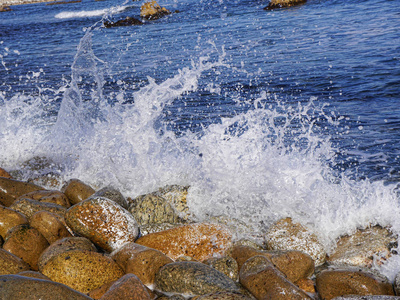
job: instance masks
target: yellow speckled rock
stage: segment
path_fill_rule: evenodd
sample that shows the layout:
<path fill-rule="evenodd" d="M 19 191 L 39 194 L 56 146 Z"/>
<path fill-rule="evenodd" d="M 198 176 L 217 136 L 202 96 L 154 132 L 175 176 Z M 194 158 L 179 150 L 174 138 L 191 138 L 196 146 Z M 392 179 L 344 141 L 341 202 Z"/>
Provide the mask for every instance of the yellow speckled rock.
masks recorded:
<path fill-rule="evenodd" d="M 18 225 L 25 224 L 29 223 L 28 222 L 27 218 L 22 214 L 21 213 L 6 207 L 0 205 L 0 236 L 5 237 L 8 231 L 9 230 L 14 227 Z"/>
<path fill-rule="evenodd" d="M 212 258 L 208 259 L 203 262 L 204 263 L 210 266 L 223 273 L 234 281 L 236 282 L 239 279 L 238 274 L 239 273 L 238 266 L 236 260 L 229 256 L 224 256 L 226 257 L 216 258 Z"/>
<path fill-rule="evenodd" d="M 212 257 L 225 256 L 232 245 L 232 233 L 222 225 L 203 223 L 186 225 L 159 232 L 149 234 L 138 239 L 136 243 L 159 250 L 172 259 L 175 260 L 181 256 L 190 256 L 199 261 L 202 261 Z"/>
<path fill-rule="evenodd" d="M 0 275 L 12 274 L 16 274 L 22 271 L 25 271 L 30 269 L 29 265 L 20 258 L 3 249 L 0 248 Z"/>
<path fill-rule="evenodd" d="M 289 7 L 306 3 L 307 0 L 271 0 L 267 7 L 264 8 L 267 10 L 269 10 L 279 8 Z"/>
<path fill-rule="evenodd" d="M 41 211 L 47 211 L 58 215 L 61 217 L 63 217 L 66 211 L 66 208 L 62 206 L 52 203 L 38 201 L 26 198 L 20 198 L 14 202 L 10 207 L 10 208 L 15 210 L 25 215 L 28 219 L 29 220 L 36 212 Z"/>
<path fill-rule="evenodd" d="M 140 13 L 141 17 L 151 20 L 157 19 L 165 15 L 167 15 L 171 13 L 170 11 L 165 8 L 160 6 L 155 0 L 152 0 L 154 1 L 144 3 L 141 7 Z"/>
<path fill-rule="evenodd" d="M 87 293 L 99 287 L 108 282 L 117 280 L 125 274 L 120 267 L 110 258 L 97 252 L 76 250 L 72 250 L 52 257 L 42 269 L 42 273 L 52 280 L 66 285 L 74 289 L 83 293 Z"/>

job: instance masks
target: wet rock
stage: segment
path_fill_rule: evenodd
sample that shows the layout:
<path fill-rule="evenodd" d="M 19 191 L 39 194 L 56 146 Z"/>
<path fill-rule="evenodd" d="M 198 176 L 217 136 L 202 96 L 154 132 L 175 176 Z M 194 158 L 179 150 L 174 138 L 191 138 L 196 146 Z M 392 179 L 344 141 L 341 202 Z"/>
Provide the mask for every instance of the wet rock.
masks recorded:
<path fill-rule="evenodd" d="M 165 16 L 171 14 L 171 12 L 165 8 L 160 6 L 155 0 L 152 0 L 154 1 L 144 3 L 141 7 L 140 12 L 140 16 L 144 18 L 145 19 L 151 20 L 155 20 Z"/>
<path fill-rule="evenodd" d="M 52 280 L 62 283 L 80 292 L 87 293 L 99 287 L 108 282 L 117 280 L 124 275 L 123 270 L 110 258 L 102 254 L 96 252 L 81 250 L 73 250 L 61 253 L 52 257 L 42 268 L 41 272 Z"/>
<path fill-rule="evenodd" d="M 113 201 L 106 198 L 97 197 L 85 200 L 69 208 L 65 215 L 65 219 L 68 226 L 75 232 L 82 236 L 86 237 L 103 249 L 110 252 L 119 248 L 126 243 L 135 241 L 139 233 L 139 228 L 134 218 L 129 212 Z"/>
<path fill-rule="evenodd" d="M 35 299 L 48 300 L 90 300 L 91 298 L 60 283 L 39 279 L 16 275 L 4 275 L 0 277 L 0 289 L 1 291 L 0 300 L 31 300 Z"/>
<path fill-rule="evenodd" d="M 267 7 L 263 8 L 266 10 L 269 10 L 282 8 L 294 6 L 306 3 L 306 0 L 271 0 Z"/>
<path fill-rule="evenodd" d="M 7 172 L 7 171 L 2 168 L 0 168 L 0 177 L 11 178 L 13 177 Z M 0 8 L 1 10 L 1 6 Z"/>
<path fill-rule="evenodd" d="M 112 187 L 105 187 L 96 192 L 88 198 L 90 198 L 103 197 L 111 200 L 115 202 L 121 206 L 125 209 L 128 209 L 129 205 L 126 199 L 121 193 L 120 191 Z"/>
<path fill-rule="evenodd" d="M 155 276 L 161 267 L 174 261 L 161 252 L 157 250 L 150 248 L 134 243 L 128 243 L 117 250 L 112 252 L 110 256 L 115 260 L 126 273 L 131 273 L 136 275 L 140 279 L 143 284 L 147 286 L 151 286 L 154 284 Z"/>
<path fill-rule="evenodd" d="M 295 285 L 299 287 L 302 290 L 308 293 L 316 293 L 315 286 L 315 282 L 312 280 L 308 278 L 303 278 L 295 282 Z"/>
<path fill-rule="evenodd" d="M 0 236 L 5 237 L 8 231 L 9 230 L 14 227 L 18 225 L 25 224 L 29 223 L 28 222 L 27 218 L 22 214 L 16 211 L 9 208 L 3 207 L 5 206 L 0 206 Z"/>
<path fill-rule="evenodd" d="M 72 236 L 64 224 L 62 219 L 58 215 L 45 211 L 39 211 L 32 216 L 30 220 L 30 226 L 37 229 L 41 234 L 45 237 L 49 244 L 51 244 L 56 241 L 65 237 L 70 237 Z"/>
<path fill-rule="evenodd" d="M 232 250 L 232 257 L 238 262 L 239 270 L 240 270 L 242 265 L 250 258 L 254 256 L 259 255 L 267 257 L 279 271 L 286 275 L 288 280 L 292 282 L 296 282 L 302 278 L 306 278 L 310 276 L 314 273 L 314 263 L 312 259 L 309 255 L 299 251 L 294 250 L 284 251 L 266 251 L 258 250 L 248 246 L 234 246 Z"/>
<path fill-rule="evenodd" d="M 0 12 L 5 12 L 13 10 L 11 9 L 10 6 L 0 6 Z"/>
<path fill-rule="evenodd" d="M 166 293 L 175 293 L 182 294 L 186 296 L 193 295 L 202 295 L 222 291 L 239 292 L 239 289 L 231 279 L 222 273 L 207 265 L 197 262 L 184 261 L 180 262 L 176 262 L 165 265 L 159 271 L 156 276 L 155 283 L 156 289 Z"/>
<path fill-rule="evenodd" d="M 214 293 L 201 296 L 197 296 L 191 299 L 194 300 L 251 300 L 255 298 L 251 298 L 242 294 L 230 292 L 217 292 L 219 293 Z"/>
<path fill-rule="evenodd" d="M 169 185 L 159 189 L 158 191 L 154 192 L 154 195 L 159 196 L 165 199 L 171 206 L 176 212 L 180 218 L 186 221 L 190 220 L 192 216 L 189 210 L 187 203 L 187 198 L 189 186 Z"/>
<path fill-rule="evenodd" d="M 42 253 L 49 245 L 49 244 L 42 234 L 34 228 L 32 228 L 27 225 L 18 225 L 10 230 L 7 234 L 3 248 L 7 251 L 13 254 L 22 259 L 34 270 L 38 270 L 38 262 L 39 258 Z"/>
<path fill-rule="evenodd" d="M 76 250 L 96 252 L 97 250 L 91 241 L 86 238 L 82 237 L 66 237 L 55 242 L 50 245 L 41 255 L 38 262 L 38 266 L 41 273 L 44 267 L 47 263 L 49 261 L 54 257 L 66 252 Z"/>
<path fill-rule="evenodd" d="M 115 22 L 109 21 L 105 21 L 104 23 L 104 27 L 108 28 L 117 27 L 127 26 L 138 25 L 142 25 L 144 24 L 142 21 L 132 17 L 127 16 L 125 19 L 119 20 Z"/>
<path fill-rule="evenodd" d="M 103 296 L 101 299 L 104 300 L 123 300 L 127 299 L 134 300 L 150 300 L 151 298 L 145 287 L 139 279 L 138 277 L 133 274 L 126 274 L 115 282 Z"/>
<path fill-rule="evenodd" d="M 400 297 L 400 273 L 399 273 L 395 276 L 394 283 L 394 288 L 396 295 L 399 295 Z"/>
<path fill-rule="evenodd" d="M 395 299 L 399 300 L 400 298 L 400 297 L 394 296 L 375 295 L 366 296 L 348 295 L 349 296 L 336 297 L 332 299 L 335 300 L 397 300 Z"/>
<path fill-rule="evenodd" d="M 3 249 L 0 248 L 0 275 L 12 274 L 16 274 L 22 271 L 30 270 L 30 269 L 29 265 L 20 258 Z"/>
<path fill-rule="evenodd" d="M 165 296 L 158 297 L 157 300 L 186 300 L 186 298 L 185 297 L 180 295 L 175 295 L 167 296 L 163 295 Z M 195 297 L 193 298 L 191 298 L 191 300 L 197 298 Z"/>
<path fill-rule="evenodd" d="M 88 295 L 90 297 L 97 300 L 97 299 L 101 299 L 101 298 L 109 289 L 114 283 L 116 281 L 112 281 L 107 283 L 106 283 L 99 287 L 89 292 Z"/>
<path fill-rule="evenodd" d="M 162 223 L 160 224 L 152 224 L 140 225 L 140 231 L 142 236 L 152 233 L 154 233 L 167 230 L 181 226 L 183 224 L 175 223 L 177 224 L 166 223 Z"/>
<path fill-rule="evenodd" d="M 311 299 L 308 295 L 287 279 L 283 273 L 278 270 L 268 258 L 261 256 L 255 256 L 247 260 L 240 269 L 239 278 L 240 276 L 240 283 L 258 299 L 272 299 L 276 300 L 295 299 Z"/>
<path fill-rule="evenodd" d="M 279 221 L 268 229 L 265 240 L 269 250 L 297 250 L 309 254 L 313 259 L 316 266 L 322 265 L 325 261 L 326 257 L 326 253 L 323 246 L 318 239 L 316 235 L 311 232 L 301 224 L 292 222 L 291 218 L 287 218 Z"/>
<path fill-rule="evenodd" d="M 19 198 L 18 200 L 13 203 L 10 207 L 10 208 L 19 212 L 23 214 L 30 220 L 31 217 L 36 213 L 40 211 L 47 211 L 55 214 L 63 218 L 66 211 L 66 208 L 62 206 L 52 203 L 43 202 L 25 198 Z"/>
<path fill-rule="evenodd" d="M 202 261 L 212 257 L 225 256 L 232 245 L 232 234 L 223 226 L 215 224 L 201 223 L 193 224 L 181 226 L 164 231 L 149 234 L 138 239 L 136 243 L 159 250 L 169 257 L 174 260 L 181 256 L 190 256 L 199 261 Z"/>
<path fill-rule="evenodd" d="M 41 273 L 36 271 L 28 270 L 26 271 L 20 272 L 17 274 L 16 275 L 28 277 L 39 279 L 48 280 L 50 280 L 51 279 Z"/>
<path fill-rule="evenodd" d="M 395 295 L 392 286 L 386 277 L 358 268 L 347 268 L 345 269 L 341 269 L 325 270 L 317 274 L 316 281 L 316 287 L 318 292 L 322 299 L 329 300 L 339 296 L 352 295 Z"/>
<path fill-rule="evenodd" d="M 34 200 L 42 202 L 51 203 L 55 204 L 68 208 L 71 206 L 68 199 L 65 195 L 65 194 L 59 191 L 53 190 L 39 190 L 41 191 L 36 191 L 25 194 L 20 197 L 21 198 L 31 199 Z"/>
<path fill-rule="evenodd" d="M 71 179 L 63 186 L 61 190 L 67 197 L 72 205 L 76 204 L 86 199 L 95 193 L 94 189 L 88 185 L 77 179 Z"/>
<path fill-rule="evenodd" d="M 238 272 L 239 274 L 238 265 L 236 261 L 236 260 L 229 256 L 224 256 L 226 257 L 216 258 L 212 258 L 208 259 L 203 262 L 204 263 L 208 265 L 221 272 L 230 278 L 235 282 L 239 280 L 239 277 Z"/>
<path fill-rule="evenodd" d="M 42 187 L 32 184 L 4 177 L 0 177 L 0 204 L 8 207 L 19 197 L 24 194 L 34 191 L 41 190 L 45 190 Z"/>

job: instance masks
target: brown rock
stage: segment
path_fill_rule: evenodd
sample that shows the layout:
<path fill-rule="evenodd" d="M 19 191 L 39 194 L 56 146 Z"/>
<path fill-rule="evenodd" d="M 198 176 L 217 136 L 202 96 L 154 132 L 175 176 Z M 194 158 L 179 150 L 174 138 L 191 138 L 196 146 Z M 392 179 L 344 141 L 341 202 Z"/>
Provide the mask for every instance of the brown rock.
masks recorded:
<path fill-rule="evenodd" d="M 261 256 L 255 256 L 249 259 L 245 262 L 240 270 L 240 283 L 258 299 L 272 299 L 276 300 L 297 299 L 302 300 L 311 299 L 310 297 L 286 278 L 284 274 L 277 269 L 267 257 L 259 255 Z"/>
<path fill-rule="evenodd" d="M 97 299 L 101 299 L 101 298 L 109 289 L 116 281 L 110 281 L 95 289 L 89 292 L 88 295 L 90 297 L 97 300 Z"/>
<path fill-rule="evenodd" d="M 318 239 L 316 235 L 311 232 L 305 227 L 298 223 L 293 223 L 291 218 L 287 218 L 279 221 L 268 229 L 265 240 L 269 250 L 297 250 L 309 254 L 314 261 L 316 266 L 322 265 L 325 261 L 326 257 L 326 253 L 322 244 Z"/>
<path fill-rule="evenodd" d="M 134 242 L 139 233 L 139 228 L 134 218 L 129 212 L 113 201 L 106 198 L 97 197 L 88 199 L 77 204 L 68 209 L 65 218 L 67 225 L 75 232 L 82 236 L 86 237 L 103 249 L 110 252 L 119 248 L 124 244 L 130 242 Z"/>
<path fill-rule="evenodd" d="M 37 229 L 46 239 L 50 244 L 62 238 L 66 237 L 70 237 L 72 236 L 62 221 L 63 221 L 58 215 L 51 213 L 47 211 L 39 211 L 32 216 L 30 220 L 30 226 Z"/>
<path fill-rule="evenodd" d="M 353 235 L 341 237 L 337 244 L 337 246 L 333 253 L 327 259 L 330 264 L 337 265 L 345 265 L 365 267 L 371 267 L 375 257 L 375 261 L 382 264 L 391 256 L 391 250 L 397 242 L 397 236 L 394 235 L 388 230 L 379 226 L 374 226 L 362 230 L 360 229 L 356 231 Z"/>
<path fill-rule="evenodd" d="M 120 267 L 110 258 L 97 252 L 77 250 L 71 250 L 52 257 L 42 268 L 42 273 L 47 276 L 52 280 L 62 283 L 80 292 L 87 293 L 99 287 L 108 282 L 116 280 L 125 274 Z"/>
<path fill-rule="evenodd" d="M 192 300 L 251 300 L 254 298 L 251 298 L 242 294 L 230 292 L 217 292 L 219 293 L 215 293 L 199 296 L 195 296 L 197 297 L 192 298 Z"/>
<path fill-rule="evenodd" d="M 155 0 L 152 0 L 154 1 L 144 3 L 141 7 L 140 14 L 140 16 L 146 19 L 150 20 L 154 20 L 162 17 L 166 15 L 171 14 L 171 12 L 165 8 L 160 6 Z"/>
<path fill-rule="evenodd" d="M 8 231 L 9 230 L 14 227 L 18 225 L 25 224 L 29 223 L 28 222 L 27 218 L 22 214 L 14 210 L 5 207 L 0 205 L 0 236 L 5 237 Z"/>
<path fill-rule="evenodd" d="M 308 293 L 314 293 L 316 292 L 315 288 L 315 284 L 314 281 L 308 278 L 303 278 L 294 283 L 299 287 L 299 288 Z"/>
<path fill-rule="evenodd" d="M 41 191 L 36 191 L 25 194 L 20 197 L 34 200 L 42 202 L 52 203 L 55 204 L 68 208 L 71 206 L 68 199 L 65 195 L 64 193 L 54 190 L 39 190 Z"/>
<path fill-rule="evenodd" d="M 27 264 L 28 263 L 33 270 L 38 270 L 38 260 L 43 251 L 50 245 L 45 238 L 34 228 L 32 228 L 27 225 L 18 225 L 10 230 L 7 234 L 3 248 L 9 252 L 24 260 Z"/>
<path fill-rule="evenodd" d="M 116 281 L 114 283 L 103 296 L 100 300 L 124 300 L 128 299 L 133 300 L 150 300 L 151 298 L 145 287 L 141 282 L 138 277 L 133 274 L 127 274 L 122 277 Z"/>
<path fill-rule="evenodd" d="M 287 251 L 266 251 L 258 250 L 248 246 L 242 246 L 234 246 L 232 250 L 232 257 L 238 262 L 239 270 L 240 270 L 242 265 L 250 258 L 254 256 L 259 255 L 264 256 L 271 260 L 271 261 L 277 269 L 286 275 L 288 280 L 292 282 L 296 282 L 301 279 L 308 277 L 314 273 L 314 263 L 312 259 L 309 255 L 302 252 L 293 250 Z"/>
<path fill-rule="evenodd" d="M 190 256 L 197 260 L 202 261 L 215 256 L 225 256 L 232 245 L 232 234 L 223 226 L 215 224 L 197 223 L 198 224 L 193 224 L 181 226 L 160 232 L 149 234 L 138 239 L 136 243 L 159 250 L 169 257 L 174 260 L 181 256 Z"/>
<path fill-rule="evenodd" d="M 83 237 L 66 237 L 55 242 L 50 245 L 42 254 L 39 259 L 38 264 L 39 269 L 42 273 L 44 267 L 47 263 L 49 261 L 54 257 L 59 255 L 59 254 L 74 250 L 89 251 L 96 252 L 97 250 L 91 241 Z"/>
<path fill-rule="evenodd" d="M 50 280 L 51 279 L 41 273 L 36 271 L 27 270 L 27 271 L 20 272 L 16 275 L 22 276 L 29 277 L 33 278 L 46 280 Z"/>
<path fill-rule="evenodd" d="M 62 191 L 67 197 L 72 205 L 76 204 L 86 199 L 95 193 L 95 190 L 88 185 L 77 179 L 70 179 L 62 189 Z"/>
<path fill-rule="evenodd" d="M 223 273 L 230 278 L 235 282 L 239 280 L 239 277 L 238 272 L 239 274 L 238 265 L 236 261 L 236 260 L 229 256 L 224 256 L 226 257 L 216 258 L 212 258 L 208 259 L 203 262 L 204 263 Z"/>
<path fill-rule="evenodd" d="M 270 10 L 280 8 L 289 7 L 306 3 L 306 0 L 271 0 L 267 7 L 263 8 L 266 10 Z"/>
<path fill-rule="evenodd" d="M 0 177 L 0 204 L 8 207 L 20 196 L 27 193 L 38 190 L 42 190 L 45 188 L 36 185 L 4 177 Z"/>
<path fill-rule="evenodd" d="M 30 268 L 28 264 L 26 263 L 20 258 L 3 249 L 0 248 L 0 275 L 15 274 L 20 273 L 18 272 L 29 270 Z"/>
<path fill-rule="evenodd" d="M 10 207 L 10 208 L 15 210 L 25 215 L 28 219 L 29 220 L 36 212 L 41 211 L 47 211 L 55 214 L 58 215 L 63 218 L 66 211 L 66 208 L 62 206 L 56 204 L 38 201 L 25 198 L 20 198 L 14 202 Z"/>
<path fill-rule="evenodd" d="M 7 171 L 2 168 L 0 168 L 0 177 L 11 178 L 13 177 L 7 172 Z"/>
<path fill-rule="evenodd" d="M 0 288 L 1 292 L 0 297 L 1 300 L 31 300 L 35 299 L 46 300 L 90 300 L 91 298 L 64 285 L 59 283 L 46 280 L 39 279 L 16 275 L 4 275 L 0 277 Z"/>
<path fill-rule="evenodd" d="M 386 278 L 358 268 L 349 268 L 347 269 L 325 270 L 316 275 L 316 287 L 318 292 L 322 299 L 329 300 L 339 296 L 350 295 L 395 295 L 392 286 Z"/>
<path fill-rule="evenodd" d="M 143 284 L 147 286 L 151 286 L 154 284 L 155 276 L 159 269 L 166 264 L 173 262 L 172 260 L 161 252 L 157 250 L 148 247 L 133 243 L 128 243 L 122 247 L 112 253 L 111 252 L 111 257 L 117 262 L 126 273 L 131 273 L 136 275 L 140 279 Z"/>

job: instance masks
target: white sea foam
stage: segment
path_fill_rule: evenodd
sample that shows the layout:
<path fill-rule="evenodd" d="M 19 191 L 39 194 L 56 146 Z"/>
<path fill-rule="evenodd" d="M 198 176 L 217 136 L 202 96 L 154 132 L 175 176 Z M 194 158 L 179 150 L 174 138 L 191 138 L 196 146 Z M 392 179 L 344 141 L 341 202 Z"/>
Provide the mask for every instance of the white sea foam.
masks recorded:
<path fill-rule="evenodd" d="M 55 18 L 60 19 L 81 18 L 93 17 L 106 15 L 107 14 L 111 14 L 118 13 L 123 11 L 128 7 L 126 6 L 118 6 L 114 7 L 102 9 L 89 11 L 67 11 L 61 12 L 55 15 Z"/>

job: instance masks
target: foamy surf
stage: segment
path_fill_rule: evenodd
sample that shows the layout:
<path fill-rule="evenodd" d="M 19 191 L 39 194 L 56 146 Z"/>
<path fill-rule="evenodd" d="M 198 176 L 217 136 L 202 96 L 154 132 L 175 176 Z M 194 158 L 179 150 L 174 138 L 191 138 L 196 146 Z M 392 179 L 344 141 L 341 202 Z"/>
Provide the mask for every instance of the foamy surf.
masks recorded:
<path fill-rule="evenodd" d="M 102 16 L 110 14 L 114 14 L 119 13 L 127 9 L 129 7 L 127 6 L 116 6 L 114 7 L 97 10 L 87 11 L 67 11 L 59 13 L 55 15 L 55 18 L 60 19 L 82 18 L 84 18 Z"/>

